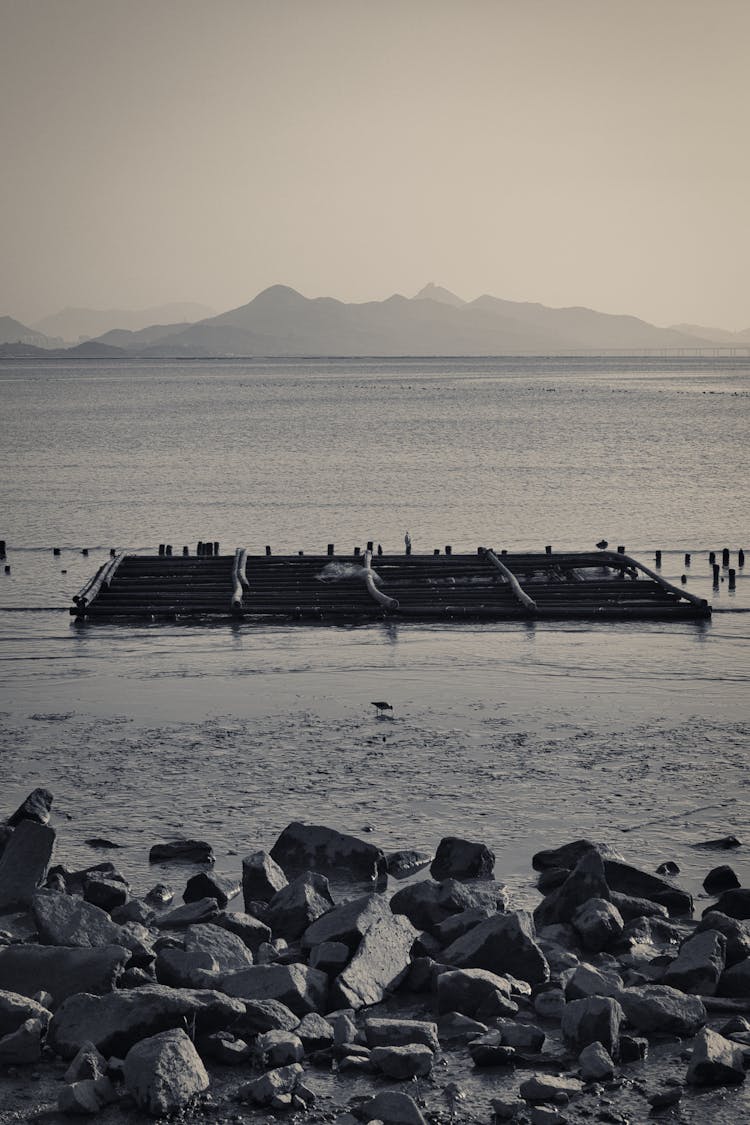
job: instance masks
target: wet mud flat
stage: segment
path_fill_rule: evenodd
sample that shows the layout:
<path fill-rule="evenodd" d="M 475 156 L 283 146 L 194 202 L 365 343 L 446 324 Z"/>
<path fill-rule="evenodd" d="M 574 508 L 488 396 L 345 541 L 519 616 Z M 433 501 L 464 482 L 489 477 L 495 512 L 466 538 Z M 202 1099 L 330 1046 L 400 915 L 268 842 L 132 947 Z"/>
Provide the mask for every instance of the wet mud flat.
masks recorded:
<path fill-rule="evenodd" d="M 750 1051 L 750 893 L 741 883 L 743 845 L 733 834 L 698 842 L 706 905 L 696 903 L 672 861 L 654 871 L 633 865 L 611 846 L 580 839 L 538 851 L 527 864 L 536 887 L 534 911 L 518 907 L 498 871 L 495 853 L 480 837 L 445 836 L 434 849 L 383 849 L 375 842 L 320 825 L 292 821 L 265 850 L 237 856 L 231 870 L 218 871 L 210 841 L 174 837 L 151 845 L 151 873 L 171 876 L 136 894 L 119 862 L 107 858 L 78 870 L 53 861 L 52 793 L 38 788 L 7 818 L 0 861 L 0 1098 L 0 1121 L 63 1121 L 85 1114 L 112 1124 L 166 1117 L 189 1121 L 254 1121 L 273 1117 L 348 1125 L 374 1120 L 400 1125 L 497 1120 L 549 1125 L 597 1120 L 622 1125 L 658 1117 L 687 1122 L 746 1120 L 750 1109 L 744 1082 Z M 119 858 L 102 837 L 88 843 Z"/>

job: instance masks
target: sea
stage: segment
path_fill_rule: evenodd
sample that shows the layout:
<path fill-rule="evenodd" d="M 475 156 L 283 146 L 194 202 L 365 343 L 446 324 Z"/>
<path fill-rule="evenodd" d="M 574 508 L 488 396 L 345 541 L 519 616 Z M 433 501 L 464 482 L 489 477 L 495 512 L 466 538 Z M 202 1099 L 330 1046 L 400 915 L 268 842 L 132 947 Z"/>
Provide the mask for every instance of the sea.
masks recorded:
<path fill-rule="evenodd" d="M 747 440 L 750 411 L 750 360 L 730 357 L 254 359 L 121 361 L 7 360 L 0 363 L 0 408 L 3 449 L 0 590 L 0 817 L 38 785 L 53 790 L 58 861 L 78 867 L 112 857 L 138 891 L 175 874 L 148 865 L 151 844 L 183 836 L 210 841 L 221 872 L 238 874 L 241 855 L 270 846 L 291 819 L 331 825 L 391 849 L 433 850 L 445 834 L 482 840 L 496 853 L 496 871 L 519 906 L 538 901 L 530 860 L 534 851 L 584 836 L 606 842 L 649 870 L 670 859 L 703 907 L 702 879 L 712 866 L 729 860 L 746 884 L 750 876 L 750 566 L 739 567 L 738 550 L 750 548 Z M 663 575 L 713 602 L 712 620 L 693 623 L 380 623 L 346 627 L 199 621 L 77 624 L 68 613 L 73 595 L 115 548 L 142 552 L 218 540 L 223 551 L 324 553 L 330 542 L 343 554 L 371 540 L 387 551 L 401 551 L 408 531 L 415 552 L 593 547 L 602 538 L 651 564 L 661 549 Z M 707 554 L 727 548 L 737 587 L 724 567 L 715 589 Z M 731 834 L 743 845 L 718 857 L 704 843 Z M 392 703 L 392 718 L 379 717 L 373 699 Z M 91 838 L 106 838 L 117 848 L 92 848 Z"/>

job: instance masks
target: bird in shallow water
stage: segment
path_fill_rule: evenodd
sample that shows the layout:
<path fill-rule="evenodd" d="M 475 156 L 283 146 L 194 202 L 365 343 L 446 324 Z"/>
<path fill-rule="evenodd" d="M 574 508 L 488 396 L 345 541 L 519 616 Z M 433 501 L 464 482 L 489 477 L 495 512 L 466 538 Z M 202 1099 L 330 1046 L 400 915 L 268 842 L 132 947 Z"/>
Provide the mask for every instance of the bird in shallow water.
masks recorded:
<path fill-rule="evenodd" d="M 393 718 L 393 706 L 386 701 L 372 701 L 372 705 L 377 709 L 378 718 L 387 718 L 385 717 Z M 386 716 L 385 712 L 389 711 L 391 712 L 391 716 Z"/>
<path fill-rule="evenodd" d="M 605 539 L 603 539 L 596 543 L 596 547 L 601 550 L 605 550 L 608 546 L 608 541 Z"/>

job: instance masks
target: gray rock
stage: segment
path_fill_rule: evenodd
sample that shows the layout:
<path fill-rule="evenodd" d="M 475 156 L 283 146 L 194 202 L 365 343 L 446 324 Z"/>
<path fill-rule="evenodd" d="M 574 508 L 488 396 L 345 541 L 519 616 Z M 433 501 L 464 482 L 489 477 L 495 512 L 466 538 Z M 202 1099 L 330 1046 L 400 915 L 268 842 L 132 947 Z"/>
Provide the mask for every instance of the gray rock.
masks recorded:
<path fill-rule="evenodd" d="M 327 827 L 293 822 L 284 829 L 271 850 L 271 856 L 285 871 L 306 870 L 331 873 L 340 870 L 356 873 L 360 878 L 381 881 L 388 877 L 385 856 L 382 850 L 357 838 Z"/>
<path fill-rule="evenodd" d="M 155 845 L 150 849 L 149 858 L 149 863 L 156 863 L 172 861 L 213 864 L 216 860 L 211 845 L 204 841 L 181 839 Z"/>
<path fill-rule="evenodd" d="M 242 1086 L 237 1093 L 239 1100 L 246 1103 L 261 1106 L 270 1106 L 274 1098 L 292 1093 L 300 1082 L 303 1074 L 303 1067 L 298 1063 L 293 1063 L 287 1066 L 269 1071 L 257 1079 Z"/>
<path fill-rule="evenodd" d="M 445 949 L 442 957 L 446 962 L 459 968 L 482 968 L 497 974 L 509 973 L 532 984 L 543 983 L 549 979 L 549 966 L 535 938 L 534 926 L 530 915 L 525 910 L 506 914 L 497 914 L 475 926 Z"/>
<path fill-rule="evenodd" d="M 296 1028 L 296 1033 L 303 1045 L 306 1052 L 310 1053 L 326 1049 L 332 1046 L 334 1038 L 334 1029 L 330 1022 L 317 1013 L 307 1013 Z"/>
<path fill-rule="evenodd" d="M 270 1030 L 296 1030 L 300 1023 L 299 1017 L 288 1007 L 279 1001 L 269 999 L 267 1000 L 245 1000 L 245 1011 L 236 1022 L 236 1029 L 244 1035 L 257 1035 Z"/>
<path fill-rule="evenodd" d="M 742 1048 L 708 1028 L 703 1028 L 696 1037 L 691 1058 L 687 1072 L 687 1083 L 695 1085 L 716 1085 L 737 1084 L 745 1081 L 744 1058 Z"/>
<path fill-rule="evenodd" d="M 486 878 L 492 876 L 496 856 L 486 845 L 456 837 L 444 837 L 439 843 L 435 857 L 430 868 L 431 874 L 436 881 L 451 877 L 460 878 Z"/>
<path fill-rule="evenodd" d="M 33 820 L 23 819 L 14 830 L 0 857 L 0 912 L 5 912 L 29 905 L 39 884 L 43 882 L 51 859 L 55 840 L 55 831 L 48 825 L 40 824 Z"/>
<path fill-rule="evenodd" d="M 281 1030 L 270 1030 L 258 1036 L 254 1045 L 254 1051 L 261 1069 L 275 1069 L 292 1063 L 301 1062 L 304 1057 L 304 1047 L 302 1041 L 296 1032 Z"/>
<path fill-rule="evenodd" d="M 51 994 L 53 1006 L 57 1006 L 67 997 L 80 992 L 98 995 L 112 990 L 130 957 L 129 951 L 120 946 L 106 946 L 94 949 L 82 948 L 56 948 L 31 945 L 13 945 L 0 950 L 0 988 L 13 990 L 23 995 L 32 996 L 42 989 Z"/>
<path fill-rule="evenodd" d="M 683 943 L 676 959 L 667 966 L 662 978 L 662 983 L 689 993 L 705 995 L 714 995 L 725 964 L 726 938 L 718 931 L 706 930 L 691 937 Z"/>
<path fill-rule="evenodd" d="M 706 1022 L 706 1010 L 703 1004 L 697 997 L 689 996 L 671 987 L 662 985 L 648 985 L 640 987 L 624 988 L 616 997 L 624 1012 L 629 1024 L 638 1031 L 648 1034 L 671 1034 L 685 1037 L 694 1035 Z"/>
<path fill-rule="evenodd" d="M 260 945 L 271 941 L 271 931 L 269 926 L 249 914 L 240 912 L 223 911 L 211 918 L 212 923 L 240 937 L 254 957 Z"/>
<path fill-rule="evenodd" d="M 64 1075 L 64 1081 L 70 1085 L 84 1080 L 94 1080 L 107 1076 L 107 1061 L 92 1042 L 86 1042 L 81 1047 L 68 1067 Z"/>
<path fill-rule="evenodd" d="M 691 895 L 662 878 L 634 867 L 617 859 L 605 858 L 604 863 L 605 877 L 610 890 L 629 895 L 645 898 L 665 906 L 671 915 L 692 914 L 693 902 Z"/>
<path fill-rule="evenodd" d="M 44 1006 L 32 999 L 14 991 L 4 990 L 0 992 L 0 1038 L 15 1031 L 28 1020 L 39 1020 L 45 1028 L 51 1017 L 51 1012 Z"/>
<path fill-rule="evenodd" d="M 380 1018 L 370 1017 L 364 1020 L 364 1032 L 367 1044 L 371 1047 L 392 1046 L 404 1046 L 410 1044 L 422 1044 L 434 1052 L 439 1050 L 438 1027 L 432 1022 L 404 1019 Z"/>
<path fill-rule="evenodd" d="M 280 866 L 264 851 L 257 851 L 243 858 L 242 863 L 242 887 L 245 909 L 248 910 L 250 903 L 255 901 L 268 903 L 278 891 L 282 890 L 287 884 L 287 878 Z"/>
<path fill-rule="evenodd" d="M 473 1018 L 488 999 L 498 996 L 510 1003 L 510 983 L 503 977 L 484 969 L 466 969 L 443 972 L 437 978 L 436 984 L 438 1013 L 442 1014 L 456 1012 Z"/>
<path fill-rule="evenodd" d="M 188 903 L 197 902 L 207 898 L 215 899 L 220 909 L 224 909 L 230 901 L 240 893 L 240 884 L 236 879 L 211 872 L 200 872 L 189 878 L 183 896 L 183 902 Z"/>
<path fill-rule="evenodd" d="M 612 1078 L 615 1070 L 613 1061 L 609 1053 L 599 1041 L 590 1044 L 581 1051 L 578 1058 L 579 1067 L 582 1080 L 587 1083 L 592 1082 L 603 1082 Z"/>
<path fill-rule="evenodd" d="M 604 872 L 603 860 L 597 851 L 589 850 L 584 853 L 564 883 L 551 892 L 534 910 L 534 919 L 537 927 L 541 928 L 556 923 L 570 922 L 578 908 L 591 898 L 609 900 L 610 892 Z"/>
<path fill-rule="evenodd" d="M 624 1017 L 623 1009 L 616 999 L 609 997 L 594 997 L 569 1002 L 563 1011 L 561 1023 L 562 1034 L 566 1043 L 578 1053 L 589 1044 L 599 1041 L 615 1060 L 619 1056 L 619 1041 L 620 1025 Z"/>
<path fill-rule="evenodd" d="M 620 913 L 625 922 L 642 917 L 668 917 L 668 911 L 665 905 L 641 897 L 637 897 L 610 890 L 610 900 Z"/>
<path fill-rule="evenodd" d="M 390 901 L 392 913 L 405 915 L 418 930 L 430 930 L 457 911 L 447 904 L 443 884 L 427 879 L 404 887 L 393 895 Z"/>
<path fill-rule="evenodd" d="M 193 988 L 197 989 L 218 987 L 221 978 L 218 962 L 210 953 L 199 951 L 188 952 L 181 948 L 169 947 L 159 951 L 156 963 L 156 979 L 161 984 L 179 988 Z"/>
<path fill-rule="evenodd" d="M 153 909 L 142 900 L 136 898 L 128 901 L 122 905 L 114 908 L 110 913 L 113 922 L 122 925 L 128 922 L 136 922 L 147 927 L 153 923 L 155 917 Z"/>
<path fill-rule="evenodd" d="M 744 920 L 750 919 L 750 889 L 744 888 L 726 890 L 722 893 L 716 904 L 707 908 L 703 912 L 704 917 L 710 911 L 717 911 L 735 919 Z M 3 863 L 0 859 L 0 868 Z"/>
<path fill-rule="evenodd" d="M 343 970 L 351 957 L 351 952 L 348 946 L 340 942 L 323 942 L 311 948 L 309 960 L 310 967 L 316 968 L 329 974 L 335 976 Z"/>
<path fill-rule="evenodd" d="M 15 1030 L 0 1038 L 0 1066 L 28 1065 L 38 1063 L 41 1059 L 42 1038 L 44 1034 L 46 1023 L 39 1019 L 29 1018 Z"/>
<path fill-rule="evenodd" d="M 575 1078 L 536 1073 L 520 1084 L 519 1093 L 526 1101 L 534 1103 L 555 1102 L 562 1095 L 573 1097 L 582 1092 L 583 1083 Z"/>
<path fill-rule="evenodd" d="M 167 884 L 162 883 L 158 883 L 147 892 L 145 898 L 145 902 L 157 908 L 161 908 L 169 905 L 174 900 L 174 891 L 172 887 Z"/>
<path fill-rule="evenodd" d="M 717 911 L 710 911 L 705 913 L 696 928 L 696 933 L 712 930 L 722 933 L 726 940 L 726 966 L 730 967 L 750 956 L 750 928 L 741 921 L 730 917 Z"/>
<path fill-rule="evenodd" d="M 325 1011 L 328 991 L 328 978 L 326 974 L 301 964 L 256 965 L 224 976 L 220 986 L 227 995 L 247 1000 L 276 1000 L 285 1005 L 300 1018 L 311 1011 Z"/>
<path fill-rule="evenodd" d="M 408 1095 L 399 1092 L 387 1090 L 380 1093 L 360 1106 L 359 1111 L 363 1121 L 381 1121 L 386 1125 L 426 1125 L 425 1119 L 413 1099 Z"/>
<path fill-rule="evenodd" d="M 545 1032 L 534 1024 L 526 1023 L 517 1023 L 511 1020 L 497 1020 L 497 1030 L 500 1035 L 502 1043 L 521 1051 L 528 1051 L 536 1054 L 541 1051 L 546 1038 Z"/>
<path fill-rule="evenodd" d="M 455 914 L 451 915 L 432 929 L 432 933 L 441 947 L 449 946 L 480 923 L 493 916 L 496 912 L 495 908 L 483 907 L 470 908 Z"/>
<path fill-rule="evenodd" d="M 567 980 L 565 987 L 565 997 L 567 1001 L 581 999 L 591 996 L 605 996 L 616 997 L 623 986 L 622 977 L 615 970 L 601 970 L 587 963 L 582 963 L 576 967 L 572 974 Z"/>
<path fill-rule="evenodd" d="M 356 1009 L 379 1002 L 402 982 L 409 968 L 411 948 L 418 934 L 407 918 L 397 915 L 387 915 L 376 920 L 365 933 L 352 960 L 343 972 L 335 978 L 332 988 L 332 1000 L 337 1005 Z"/>
<path fill-rule="evenodd" d="M 451 1011 L 440 1016 L 438 1023 L 438 1031 L 441 1042 L 461 1042 L 465 1043 L 487 1033 L 488 1025 L 455 1011 Z"/>
<path fill-rule="evenodd" d="M 106 911 L 97 906 L 69 894 L 46 890 L 39 890 L 34 895 L 31 903 L 32 913 L 38 929 L 40 940 L 43 944 L 87 948 L 94 948 L 106 945 L 119 945 L 129 949 L 132 943 L 130 932 L 113 922 Z"/>
<path fill-rule="evenodd" d="M 184 929 L 192 925 L 213 921 L 219 912 L 218 902 L 212 897 L 207 897 L 178 907 L 159 917 L 156 921 L 156 925 L 160 930 L 171 929 Z"/>
<path fill-rule="evenodd" d="M 209 1088 L 209 1078 L 201 1059 L 187 1034 L 181 1029 L 171 1029 L 137 1042 L 125 1057 L 123 1070 L 125 1085 L 139 1108 L 154 1116 L 169 1114 L 185 1108 L 194 1097 Z"/>
<path fill-rule="evenodd" d="M 302 949 L 309 949 L 324 942 L 335 942 L 345 944 L 350 951 L 354 951 L 373 922 L 380 918 L 390 916 L 390 911 L 387 899 L 383 894 L 374 893 L 359 897 L 334 907 L 311 923 L 302 934 Z"/>
<path fill-rule="evenodd" d="M 683 1091 L 681 1086 L 671 1086 L 659 1091 L 647 1097 L 647 1100 L 653 1110 L 657 1112 L 675 1105 L 681 1100 Z"/>
<path fill-rule="evenodd" d="M 167 1028 L 182 1026 L 186 1018 L 201 1033 L 225 1029 L 245 1013 L 244 1005 L 239 1001 L 212 990 L 175 989 L 156 984 L 127 991 L 114 992 L 100 997 L 82 993 L 69 996 L 56 1011 L 49 1025 L 47 1040 L 49 1046 L 65 1058 L 73 1058 L 84 1043 L 91 1042 L 105 1055 L 122 1054 L 139 1041 Z"/>
<path fill-rule="evenodd" d="M 83 896 L 85 901 L 92 904 L 109 913 L 127 903 L 129 898 L 129 890 L 127 885 L 119 881 L 102 875 L 92 874 L 85 880 Z"/>
<path fill-rule="evenodd" d="M 386 861 L 388 874 L 398 880 L 406 878 L 429 866 L 433 858 L 432 853 L 414 850 L 403 849 L 386 854 Z"/>
<path fill-rule="evenodd" d="M 708 873 L 703 881 L 703 887 L 708 894 L 713 896 L 718 895 L 725 891 L 740 887 L 741 883 L 735 871 L 728 865 L 721 865 L 712 869 Z"/>
<path fill-rule="evenodd" d="M 273 933 L 289 940 L 297 940 L 312 923 L 332 909 L 334 905 L 327 879 L 323 875 L 309 871 L 299 876 L 274 895 L 269 904 L 268 919 Z"/>
<path fill-rule="evenodd" d="M 419 1043 L 412 1043 L 402 1046 L 377 1046 L 370 1052 L 370 1060 L 375 1068 L 389 1078 L 396 1080 L 405 1080 L 428 1075 L 432 1069 L 434 1058 L 432 1050 L 426 1045 Z"/>
<path fill-rule="evenodd" d="M 252 1054 L 252 1050 L 249 1044 L 244 1040 L 235 1036 L 229 1032 L 219 1031 L 200 1037 L 197 1046 L 201 1058 L 208 1058 L 223 1065 L 236 1066 L 249 1060 Z"/>
<path fill-rule="evenodd" d="M 724 997 L 745 998 L 750 997 L 750 959 L 745 959 L 722 973 L 717 990 L 719 995 Z"/>
<path fill-rule="evenodd" d="M 552 987 L 543 991 L 537 992 L 533 1000 L 534 1011 L 541 1018 L 556 1021 L 561 1020 L 566 1007 L 566 999 L 562 988 Z"/>
<path fill-rule="evenodd" d="M 523 1100 L 515 1098 L 493 1098 L 490 1103 L 495 1121 L 511 1121 L 520 1120 L 527 1107 L 526 1103 Z"/>
<path fill-rule="evenodd" d="M 184 946 L 186 953 L 200 953 L 209 954 L 217 963 L 217 969 L 223 974 L 243 969 L 253 964 L 253 956 L 241 937 L 220 926 L 210 923 L 189 926 L 185 931 Z"/>
<path fill-rule="evenodd" d="M 53 794 L 45 788 L 35 788 L 9 818 L 6 823 L 11 827 L 15 827 L 25 820 L 29 820 L 44 825 L 49 823 L 53 799 Z"/>
<path fill-rule="evenodd" d="M 68 1115 L 83 1115 L 98 1116 L 106 1106 L 117 1099 L 114 1089 L 109 1078 L 104 1076 L 97 1079 L 84 1079 L 63 1087 L 58 1098 L 58 1108 L 61 1113 Z"/>
<path fill-rule="evenodd" d="M 571 920 L 573 926 L 580 937 L 584 949 L 595 953 L 610 948 L 623 932 L 624 922 L 619 910 L 609 901 L 597 898 L 591 898 L 577 909 Z"/>

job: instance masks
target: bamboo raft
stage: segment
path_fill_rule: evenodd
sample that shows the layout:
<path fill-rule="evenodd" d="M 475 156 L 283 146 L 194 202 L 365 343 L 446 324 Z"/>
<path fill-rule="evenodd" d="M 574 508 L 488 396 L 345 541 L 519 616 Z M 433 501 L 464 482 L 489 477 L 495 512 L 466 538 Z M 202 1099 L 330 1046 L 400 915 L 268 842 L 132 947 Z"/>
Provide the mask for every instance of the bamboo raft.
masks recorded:
<path fill-rule="evenodd" d="M 572 619 L 607 621 L 642 620 L 694 620 L 710 617 L 710 603 L 666 581 L 658 573 L 622 551 L 511 553 L 480 547 L 475 554 L 436 553 L 432 555 L 358 553 L 317 555 L 251 555 L 242 547 L 232 555 L 219 555 L 217 550 L 190 556 L 119 554 L 107 561 L 75 597 L 70 613 L 78 620 L 214 617 L 243 618 L 260 624 L 266 621 L 347 624 L 381 619 L 406 620 L 549 620 Z"/>

